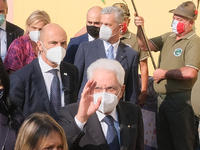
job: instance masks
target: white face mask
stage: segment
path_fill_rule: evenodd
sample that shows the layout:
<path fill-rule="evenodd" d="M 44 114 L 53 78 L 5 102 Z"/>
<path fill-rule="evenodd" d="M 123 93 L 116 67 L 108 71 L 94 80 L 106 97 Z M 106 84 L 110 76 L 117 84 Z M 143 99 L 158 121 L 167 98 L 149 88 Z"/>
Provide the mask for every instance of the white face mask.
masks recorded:
<path fill-rule="evenodd" d="M 36 43 L 37 43 L 38 40 L 39 42 L 40 33 L 41 32 L 37 30 L 35 31 L 30 31 L 29 34 L 30 39 Z"/>
<path fill-rule="evenodd" d="M 103 93 L 98 93 L 93 95 L 94 101 L 94 103 L 95 105 L 99 97 L 102 97 L 100 106 L 99 106 L 98 110 L 104 114 L 108 113 L 114 110 L 114 109 L 118 103 L 118 96 L 120 93 L 119 91 L 119 94 L 117 96 L 114 94 L 109 93 L 105 92 L 101 92 Z"/>
<path fill-rule="evenodd" d="M 44 46 L 42 42 L 40 42 L 43 47 L 46 51 L 46 55 L 44 54 L 47 59 L 52 62 L 58 64 L 60 64 L 63 59 L 64 58 L 66 54 L 66 50 L 62 47 L 61 46 L 57 47 L 50 48 L 48 51 Z"/>
<path fill-rule="evenodd" d="M 100 27 L 99 38 L 105 41 L 108 41 L 111 37 L 115 36 L 118 32 L 117 32 L 113 35 L 112 36 L 112 32 L 117 26 L 112 29 L 111 29 L 108 27 L 104 25 L 103 25 Z"/>

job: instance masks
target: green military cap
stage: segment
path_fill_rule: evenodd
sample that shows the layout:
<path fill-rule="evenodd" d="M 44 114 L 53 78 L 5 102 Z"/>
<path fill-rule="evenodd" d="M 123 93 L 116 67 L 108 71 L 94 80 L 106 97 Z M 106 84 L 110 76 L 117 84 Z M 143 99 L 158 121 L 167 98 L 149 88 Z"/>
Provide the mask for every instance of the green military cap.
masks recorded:
<path fill-rule="evenodd" d="M 197 12 L 195 4 L 191 1 L 186 1 L 188 2 L 184 2 L 175 9 L 170 10 L 169 12 L 172 13 L 183 16 L 187 18 L 189 18 L 195 20 L 197 18 L 198 10 Z"/>
<path fill-rule="evenodd" d="M 127 18 L 125 17 L 130 17 L 130 13 L 127 5 L 123 3 L 116 3 L 114 4 L 113 5 L 113 6 L 118 7 L 122 9 L 124 13 L 124 17 Z"/>

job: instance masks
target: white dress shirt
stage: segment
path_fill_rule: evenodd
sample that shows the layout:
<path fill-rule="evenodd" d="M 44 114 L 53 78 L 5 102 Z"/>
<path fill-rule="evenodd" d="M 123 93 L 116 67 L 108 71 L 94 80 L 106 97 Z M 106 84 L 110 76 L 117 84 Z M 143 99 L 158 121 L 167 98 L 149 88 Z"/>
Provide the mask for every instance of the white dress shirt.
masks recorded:
<path fill-rule="evenodd" d="M 59 65 L 55 68 L 50 67 L 49 65 L 44 62 L 40 55 L 38 55 L 39 63 L 39 67 L 40 65 L 41 71 L 45 82 L 47 93 L 50 101 L 50 95 L 51 83 L 53 79 L 53 74 L 49 72 L 50 70 L 54 69 L 58 69 L 58 70 L 57 74 L 60 82 L 61 100 L 61 107 L 65 106 L 64 97 L 64 93 L 63 89 L 62 91 L 63 87 L 61 79 L 60 71 L 60 67 Z"/>
<path fill-rule="evenodd" d="M 95 38 L 91 36 L 91 35 L 87 33 L 88 35 L 88 41 L 92 41 L 96 39 Z"/>
<path fill-rule="evenodd" d="M 105 137 L 106 137 L 108 128 L 108 126 L 103 120 L 106 115 L 102 113 L 97 110 L 96 112 L 98 119 L 100 123 Z M 118 115 L 116 109 L 116 108 L 108 115 L 111 115 L 113 117 L 114 121 L 114 125 L 116 130 L 118 134 L 119 143 L 121 146 L 120 137 L 120 131 L 118 119 Z M 82 132 L 83 130 L 83 128 L 86 123 L 85 121 L 85 123 L 81 123 L 76 117 L 75 115 L 75 119 L 74 117 L 76 123 L 81 130 Z"/>
<path fill-rule="evenodd" d="M 106 56 L 108 55 L 108 50 L 110 46 L 111 45 L 113 46 L 114 50 L 114 55 L 113 53 L 114 58 L 116 58 L 118 46 L 119 46 L 120 41 L 119 39 L 116 43 L 112 44 L 111 44 L 108 42 L 103 40 L 103 42 L 105 50 Z"/>
<path fill-rule="evenodd" d="M 3 62 L 5 58 L 7 53 L 7 41 L 6 26 L 6 21 L 4 21 L 2 25 L 0 27 L 0 43 L 1 41 L 0 46 L 0 55 L 2 59 Z"/>

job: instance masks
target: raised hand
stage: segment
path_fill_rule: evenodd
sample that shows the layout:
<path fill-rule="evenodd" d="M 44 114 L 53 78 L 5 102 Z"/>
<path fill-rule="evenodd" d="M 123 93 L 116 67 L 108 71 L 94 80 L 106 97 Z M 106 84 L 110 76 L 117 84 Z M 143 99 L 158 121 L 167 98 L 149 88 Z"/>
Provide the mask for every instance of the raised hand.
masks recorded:
<path fill-rule="evenodd" d="M 86 84 L 81 95 L 81 99 L 79 105 L 78 113 L 77 113 L 76 117 L 79 121 L 83 123 L 87 122 L 88 118 L 97 111 L 101 103 L 101 99 L 100 97 L 95 105 L 94 102 L 93 98 L 94 90 L 95 86 L 96 88 L 96 82 L 92 80 L 89 80 Z"/>

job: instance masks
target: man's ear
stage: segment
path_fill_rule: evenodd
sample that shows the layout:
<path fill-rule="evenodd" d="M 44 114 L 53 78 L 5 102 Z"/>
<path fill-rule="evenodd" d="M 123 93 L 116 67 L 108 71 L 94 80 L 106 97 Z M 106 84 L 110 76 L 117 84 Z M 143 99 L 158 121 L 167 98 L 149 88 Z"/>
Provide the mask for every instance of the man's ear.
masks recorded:
<path fill-rule="evenodd" d="M 192 19 L 188 21 L 191 23 L 189 24 L 194 25 L 194 20 L 193 21 Z"/>
<path fill-rule="evenodd" d="M 125 90 L 125 86 L 124 84 L 121 88 L 121 91 L 118 97 L 119 101 L 120 100 Z"/>
<path fill-rule="evenodd" d="M 40 41 L 37 41 L 37 45 L 40 52 L 44 51 L 43 50 L 42 45 Z"/>
<path fill-rule="evenodd" d="M 128 19 L 127 27 L 128 26 L 129 26 L 131 19 Z"/>
<path fill-rule="evenodd" d="M 5 19 L 6 19 L 8 12 L 8 8 L 5 8 Z"/>
<path fill-rule="evenodd" d="M 119 24 L 119 31 L 121 31 L 123 27 L 123 23 L 121 24 Z"/>

